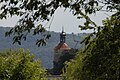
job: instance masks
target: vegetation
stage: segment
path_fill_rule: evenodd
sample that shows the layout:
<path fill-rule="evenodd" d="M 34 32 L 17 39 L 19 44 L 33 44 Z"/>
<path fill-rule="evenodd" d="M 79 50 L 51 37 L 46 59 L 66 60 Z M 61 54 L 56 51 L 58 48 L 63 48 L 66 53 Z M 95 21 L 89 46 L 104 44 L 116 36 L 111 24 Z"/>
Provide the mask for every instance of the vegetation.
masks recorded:
<path fill-rule="evenodd" d="M 4 52 L 0 52 L 0 80 L 45 80 L 45 69 L 43 69 L 42 65 L 41 67 L 41 62 L 38 60 L 34 60 L 34 56 L 32 54 L 31 56 L 29 51 L 25 51 L 22 49 L 18 50 L 9 50 Z"/>
<path fill-rule="evenodd" d="M 74 80 L 72 79 L 79 80 L 119 80 L 120 76 L 119 77 L 120 73 L 120 48 L 119 41 L 120 43 L 119 35 L 115 33 L 117 32 L 115 31 L 119 31 L 120 29 L 119 29 L 116 27 L 106 26 L 109 25 L 113 23 L 107 23 L 106 22 L 109 21 L 107 22 L 111 21 L 109 20 L 106 21 L 105 27 L 102 31 L 98 32 L 99 36 L 98 34 L 94 39 L 84 50 L 80 51 L 78 56 L 77 56 L 75 60 L 71 60 L 73 61 L 67 63 L 66 68 L 66 74 L 65 72 L 66 78 L 68 80 Z"/>
<path fill-rule="evenodd" d="M 29 33 L 32 28 L 36 28 L 33 30 L 34 35 L 41 33 L 42 33 L 41 36 L 43 36 L 43 38 L 39 39 L 36 44 L 39 46 L 45 44 L 46 40 L 51 36 L 43 34 L 43 32 L 45 32 L 45 29 L 39 23 L 36 27 L 34 24 L 39 21 L 41 20 L 45 21 L 50 19 L 50 18 L 58 7 L 62 7 L 71 9 L 72 13 L 78 17 L 79 18 L 83 18 L 86 20 L 83 26 L 80 25 L 81 30 L 93 29 L 95 31 L 92 33 L 82 41 L 84 42 L 86 46 L 84 50 L 79 52 L 81 53 L 70 63 L 68 63 L 68 67 L 66 69 L 66 74 L 65 72 L 67 80 L 74 80 L 72 79 L 81 80 L 117 80 L 119 79 L 120 71 L 120 45 L 120 27 L 119 29 L 120 23 L 120 0 L 50 0 L 52 1 L 46 0 L 18 0 L 0 0 L 1 4 L 5 4 L 4 5 L 0 7 L 1 11 L 0 15 L 0 19 L 7 18 L 7 16 L 11 16 L 16 15 L 21 16 L 21 18 L 18 24 L 8 32 L 7 31 L 6 36 L 11 36 L 9 35 L 15 34 L 15 37 L 13 38 L 14 42 L 19 42 L 17 43 L 22 44 L 20 43 L 22 39 L 26 40 L 26 36 L 28 32 Z M 93 14 L 97 12 L 98 11 L 106 11 L 110 12 L 115 11 L 115 13 L 109 18 L 108 18 L 104 21 L 103 22 L 103 26 L 99 26 L 89 18 L 89 14 Z M 92 37 L 94 36 L 95 38 Z"/>
<path fill-rule="evenodd" d="M 65 75 L 67 80 L 74 80 L 72 79 L 79 80 L 119 80 L 120 76 L 120 57 L 120 27 L 119 29 L 120 23 L 120 13 L 118 9 L 118 12 L 117 12 L 110 17 L 105 20 L 103 20 L 103 26 L 98 28 L 97 32 L 95 35 L 94 33 L 95 37 L 96 38 L 92 38 L 88 36 L 84 41 L 86 44 L 86 45 L 85 49 L 81 50 L 75 60 L 72 61 L 67 63 L 66 71 Z"/>

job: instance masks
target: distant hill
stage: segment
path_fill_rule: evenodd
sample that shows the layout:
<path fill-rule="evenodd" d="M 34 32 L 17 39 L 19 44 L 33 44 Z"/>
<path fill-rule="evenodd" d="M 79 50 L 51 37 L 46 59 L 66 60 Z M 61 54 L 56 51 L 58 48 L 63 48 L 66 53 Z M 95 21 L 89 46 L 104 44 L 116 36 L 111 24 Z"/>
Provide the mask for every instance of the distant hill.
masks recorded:
<path fill-rule="evenodd" d="M 31 51 L 32 54 L 33 52 L 36 56 L 36 57 L 41 59 L 42 61 L 43 66 L 46 68 L 52 68 L 53 64 L 52 65 L 53 60 L 53 56 L 54 52 L 53 50 L 55 46 L 59 43 L 59 34 L 61 33 L 51 32 L 50 31 L 51 37 L 48 41 L 46 46 L 37 47 L 37 45 L 35 45 L 36 39 L 39 38 L 39 35 L 34 36 L 31 34 L 30 33 L 27 37 L 27 40 L 22 42 L 22 45 L 14 44 L 13 46 L 12 41 L 12 37 L 5 37 L 5 32 L 9 30 L 11 28 L 5 27 L 0 27 L 0 51 L 2 51 L 6 49 L 11 49 L 22 48 L 27 49 Z M 73 35 L 71 34 L 67 34 L 66 39 L 66 43 L 72 48 L 76 48 L 78 49 L 82 47 L 82 45 L 80 44 L 76 45 L 76 43 L 73 38 Z M 83 35 L 84 36 L 88 35 L 85 33 L 80 33 L 79 36 L 81 37 L 79 37 L 75 35 L 74 38 L 81 41 L 83 39 Z"/>

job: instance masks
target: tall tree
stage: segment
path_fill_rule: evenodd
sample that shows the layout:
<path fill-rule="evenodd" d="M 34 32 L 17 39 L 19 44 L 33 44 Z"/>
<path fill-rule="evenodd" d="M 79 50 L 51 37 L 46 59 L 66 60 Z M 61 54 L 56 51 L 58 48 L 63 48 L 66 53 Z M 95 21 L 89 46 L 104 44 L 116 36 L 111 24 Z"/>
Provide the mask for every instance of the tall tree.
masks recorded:
<path fill-rule="evenodd" d="M 120 13 L 119 11 L 113 15 L 109 18 L 103 21 L 103 26 L 99 28 L 99 29 L 94 38 L 90 38 L 87 42 L 85 49 L 80 52 L 79 51 L 79 55 L 76 58 L 76 59 L 71 62 L 67 63 L 66 71 L 65 75 L 67 80 L 74 80 L 72 79 L 79 80 L 119 80 L 120 76 L 120 43 Z"/>

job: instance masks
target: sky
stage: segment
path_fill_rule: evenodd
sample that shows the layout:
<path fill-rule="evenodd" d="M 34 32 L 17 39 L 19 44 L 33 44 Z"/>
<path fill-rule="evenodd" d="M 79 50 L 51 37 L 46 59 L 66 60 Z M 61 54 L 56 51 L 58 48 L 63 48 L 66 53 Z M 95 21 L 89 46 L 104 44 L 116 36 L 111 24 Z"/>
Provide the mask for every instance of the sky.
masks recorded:
<path fill-rule="evenodd" d="M 78 34 L 76 33 L 81 33 L 85 32 L 87 33 L 92 32 L 91 30 L 83 31 L 81 31 L 78 27 L 78 25 L 83 25 L 84 20 L 83 19 L 81 20 L 78 19 L 74 16 L 72 14 L 70 11 L 71 10 L 66 10 L 66 11 L 62 8 L 60 8 L 55 12 L 54 17 L 52 23 L 50 27 L 50 31 L 61 32 L 63 26 L 65 31 L 65 32 L 70 34 L 73 33 Z M 113 13 L 107 12 L 98 12 L 94 15 L 90 15 L 90 18 L 98 24 L 96 25 L 102 25 L 102 20 L 106 19 L 106 17 L 108 17 Z M 3 19 L 4 20 L 0 20 L 0 26 L 5 27 L 11 27 L 15 26 L 15 25 L 19 19 L 19 17 L 15 16 L 11 17 L 13 18 L 8 18 L 7 20 Z M 48 27 L 49 27 L 50 23 L 49 21 L 48 24 L 45 26 Z M 42 23 L 45 25 L 47 23 Z"/>

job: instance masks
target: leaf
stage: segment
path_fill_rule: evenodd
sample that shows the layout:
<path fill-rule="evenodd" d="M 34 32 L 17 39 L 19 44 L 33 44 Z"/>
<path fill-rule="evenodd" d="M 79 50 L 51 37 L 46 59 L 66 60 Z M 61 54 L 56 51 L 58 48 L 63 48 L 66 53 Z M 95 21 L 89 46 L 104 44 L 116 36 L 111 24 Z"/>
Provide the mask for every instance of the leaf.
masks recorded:
<path fill-rule="evenodd" d="M 46 34 L 46 39 L 49 39 L 51 36 L 51 34 Z"/>
<path fill-rule="evenodd" d="M 46 41 L 43 39 L 39 39 L 41 40 L 37 40 L 36 45 L 38 45 L 38 47 L 42 46 L 46 46 Z"/>
<path fill-rule="evenodd" d="M 21 45 L 21 41 L 17 41 L 19 45 Z"/>

